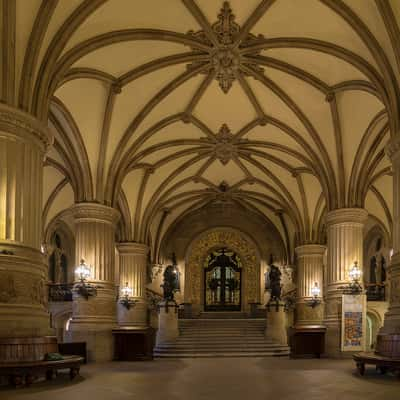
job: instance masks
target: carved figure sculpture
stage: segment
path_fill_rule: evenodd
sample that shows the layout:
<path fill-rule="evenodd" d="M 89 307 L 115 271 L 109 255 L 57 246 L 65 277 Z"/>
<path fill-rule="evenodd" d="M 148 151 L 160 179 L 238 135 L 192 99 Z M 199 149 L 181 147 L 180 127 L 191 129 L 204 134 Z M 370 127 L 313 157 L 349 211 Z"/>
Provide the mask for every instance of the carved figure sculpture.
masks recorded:
<path fill-rule="evenodd" d="M 163 290 L 163 299 L 167 301 L 174 301 L 174 293 L 180 290 L 180 285 L 179 272 L 177 268 L 176 263 L 175 254 L 173 254 L 172 259 L 174 265 L 168 265 L 165 269 L 163 276 L 163 283 L 161 286 Z"/>
<path fill-rule="evenodd" d="M 281 273 L 280 268 L 272 264 L 273 260 L 271 255 L 270 264 L 270 269 L 269 276 L 271 295 L 271 301 L 279 301 L 281 298 Z"/>
<path fill-rule="evenodd" d="M 382 284 L 386 279 L 386 262 L 385 258 L 382 253 L 381 238 L 378 238 L 376 244 L 376 250 L 375 255 L 371 257 L 370 264 L 370 283 Z"/>

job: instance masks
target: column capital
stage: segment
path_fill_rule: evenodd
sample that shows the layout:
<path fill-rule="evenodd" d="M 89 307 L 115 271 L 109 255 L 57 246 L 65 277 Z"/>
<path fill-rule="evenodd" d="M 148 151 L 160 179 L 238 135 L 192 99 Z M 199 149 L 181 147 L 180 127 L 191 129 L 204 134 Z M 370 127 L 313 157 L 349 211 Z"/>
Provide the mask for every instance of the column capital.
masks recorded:
<path fill-rule="evenodd" d="M 392 162 L 396 160 L 400 159 L 400 136 L 398 135 L 395 137 L 390 139 L 386 145 L 385 150 L 386 155 L 389 157 Z"/>
<path fill-rule="evenodd" d="M 368 217 L 368 213 L 365 209 L 359 208 L 341 208 L 328 212 L 326 216 L 326 222 L 327 226 L 346 223 L 364 224 Z"/>
<path fill-rule="evenodd" d="M 106 223 L 112 225 L 116 225 L 120 217 L 119 211 L 114 208 L 99 203 L 89 202 L 80 202 L 82 203 L 77 203 L 70 208 L 69 211 L 70 215 L 75 219 L 75 222 L 91 222 Z"/>
<path fill-rule="evenodd" d="M 295 248 L 296 255 L 299 257 L 312 256 L 323 256 L 327 248 L 325 245 L 313 244 L 305 244 L 307 245 L 302 245 Z"/>
<path fill-rule="evenodd" d="M 147 255 L 149 248 L 147 245 L 141 243 L 133 242 L 120 242 L 118 243 L 117 244 L 117 248 L 120 254 L 141 255 L 147 256 Z"/>
<path fill-rule="evenodd" d="M 5 132 L 6 134 L 24 139 L 25 140 L 35 143 L 44 153 L 53 142 L 53 137 L 48 127 L 43 123 L 29 114 L 19 109 L 0 103 L 0 136 Z"/>

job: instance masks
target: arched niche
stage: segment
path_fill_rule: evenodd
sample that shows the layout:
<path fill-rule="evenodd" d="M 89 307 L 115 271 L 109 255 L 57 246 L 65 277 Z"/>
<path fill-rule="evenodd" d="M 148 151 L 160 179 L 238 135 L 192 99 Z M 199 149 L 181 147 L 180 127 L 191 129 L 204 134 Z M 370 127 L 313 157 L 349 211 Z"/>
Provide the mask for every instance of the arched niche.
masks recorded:
<path fill-rule="evenodd" d="M 363 276 L 364 282 L 367 284 L 383 283 L 388 277 L 387 271 L 390 259 L 390 246 L 388 234 L 379 223 L 374 223 L 367 232 L 364 238 L 364 250 L 363 259 L 364 257 Z M 377 274 L 377 263 L 383 265 L 380 272 Z M 381 275 L 381 278 L 378 276 Z M 381 282 L 377 281 L 381 280 Z"/>
<path fill-rule="evenodd" d="M 260 255 L 256 245 L 249 236 L 238 230 L 230 228 L 221 227 L 205 231 L 196 237 L 189 246 L 186 252 L 184 282 L 185 280 L 184 299 L 185 303 L 191 303 L 194 315 L 204 310 L 204 281 L 203 277 L 207 256 L 214 250 L 220 248 L 227 248 L 236 253 L 240 258 L 242 265 L 242 292 L 241 311 L 250 311 L 250 303 L 255 303 L 260 301 L 260 274 L 261 270 L 260 259 Z"/>
<path fill-rule="evenodd" d="M 50 225 L 46 231 L 44 246 L 48 261 L 49 271 L 49 282 L 58 284 L 63 283 L 70 283 L 74 281 L 75 241 L 73 234 L 66 223 L 60 219 L 59 220 Z M 59 271 L 55 271 L 58 267 Z"/>

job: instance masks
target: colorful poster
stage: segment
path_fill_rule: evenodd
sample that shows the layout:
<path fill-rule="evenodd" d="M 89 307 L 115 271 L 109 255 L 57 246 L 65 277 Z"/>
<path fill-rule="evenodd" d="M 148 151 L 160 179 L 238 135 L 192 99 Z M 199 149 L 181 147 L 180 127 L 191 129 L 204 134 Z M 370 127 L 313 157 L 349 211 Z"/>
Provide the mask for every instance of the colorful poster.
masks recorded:
<path fill-rule="evenodd" d="M 341 342 L 342 351 L 365 351 L 366 326 L 366 295 L 342 295 L 342 338 Z"/>

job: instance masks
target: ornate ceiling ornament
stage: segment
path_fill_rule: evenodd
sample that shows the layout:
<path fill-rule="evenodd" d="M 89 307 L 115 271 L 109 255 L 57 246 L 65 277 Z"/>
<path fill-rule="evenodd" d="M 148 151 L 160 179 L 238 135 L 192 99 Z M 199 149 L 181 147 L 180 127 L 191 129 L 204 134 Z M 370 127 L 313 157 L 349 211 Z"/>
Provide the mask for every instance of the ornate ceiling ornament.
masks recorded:
<path fill-rule="evenodd" d="M 218 132 L 215 137 L 216 141 L 214 151 L 215 157 L 225 166 L 229 161 L 237 156 L 237 149 L 234 143 L 234 136 L 231 132 L 229 128 L 226 124 L 223 124 Z"/>
<path fill-rule="evenodd" d="M 246 62 L 239 52 L 240 47 L 244 47 L 257 38 L 253 35 L 249 34 L 242 40 L 238 43 L 234 43 L 240 31 L 240 27 L 235 21 L 235 16 L 232 12 L 229 3 L 225 0 L 218 16 L 218 21 L 211 25 L 211 29 L 215 34 L 218 43 L 215 47 L 203 30 L 197 32 L 189 31 L 188 35 L 195 38 L 210 47 L 209 58 L 209 69 L 202 73 L 214 73 L 215 78 L 218 82 L 220 87 L 224 93 L 228 93 L 239 72 L 245 75 L 249 75 L 244 71 L 240 69 L 243 64 L 248 68 L 263 72 L 262 68 Z M 187 68 L 195 68 L 201 65 L 205 65 L 204 61 L 189 64 Z M 250 54 L 253 55 L 259 54 L 260 51 Z"/>

